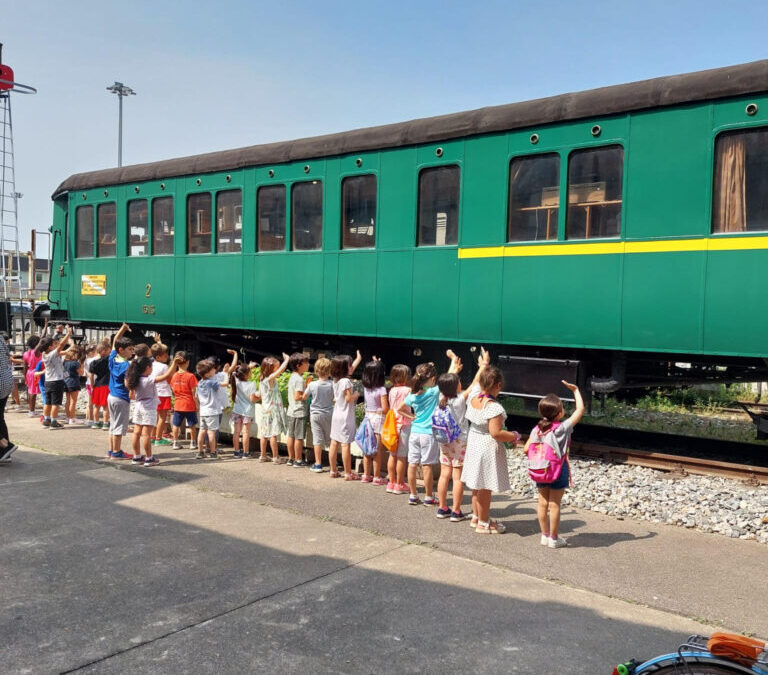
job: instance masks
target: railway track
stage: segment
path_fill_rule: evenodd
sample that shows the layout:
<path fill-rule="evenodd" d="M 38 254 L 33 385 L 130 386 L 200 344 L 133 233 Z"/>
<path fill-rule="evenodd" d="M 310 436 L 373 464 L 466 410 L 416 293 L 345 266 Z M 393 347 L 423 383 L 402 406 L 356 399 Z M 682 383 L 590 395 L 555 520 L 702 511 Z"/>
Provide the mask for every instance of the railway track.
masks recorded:
<path fill-rule="evenodd" d="M 768 484 L 768 444 L 734 442 L 664 433 L 615 428 L 580 423 L 572 445 L 572 452 L 574 456 L 647 467 L 665 471 L 678 475 L 715 475 L 741 480 L 752 485 Z M 529 416 L 519 415 L 509 415 L 507 423 L 512 429 L 529 429 L 537 420 Z"/>

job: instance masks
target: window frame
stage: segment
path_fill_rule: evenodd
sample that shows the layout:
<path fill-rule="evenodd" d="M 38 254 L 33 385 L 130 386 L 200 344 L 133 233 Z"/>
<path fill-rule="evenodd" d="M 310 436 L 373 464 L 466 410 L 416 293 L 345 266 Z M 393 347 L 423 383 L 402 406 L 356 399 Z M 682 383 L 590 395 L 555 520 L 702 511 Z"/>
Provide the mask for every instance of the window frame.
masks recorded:
<path fill-rule="evenodd" d="M 255 237 L 254 254 L 271 254 L 287 252 L 289 249 L 291 234 L 288 229 L 289 225 L 290 207 L 290 192 L 289 188 L 293 183 L 293 181 L 277 180 L 276 181 L 263 183 L 257 185 L 255 191 Z M 284 214 L 283 225 L 284 247 L 275 249 L 260 249 L 260 241 L 261 243 L 259 217 L 260 199 L 259 192 L 265 188 L 282 188 L 284 199 Z"/>
<path fill-rule="evenodd" d="M 303 253 L 320 252 L 324 251 L 323 238 L 326 221 L 326 199 L 324 178 L 318 177 L 305 180 L 298 180 L 290 182 L 290 189 L 286 194 L 286 227 L 290 227 L 290 232 L 286 231 L 286 237 L 288 246 L 287 250 L 291 252 L 299 252 Z M 320 228 L 319 247 L 310 249 L 304 248 L 296 248 L 295 241 L 295 227 L 293 202 L 294 196 L 294 190 L 298 185 L 319 183 L 321 195 L 321 217 Z"/>
<path fill-rule="evenodd" d="M 176 215 L 175 209 L 176 205 L 175 194 L 158 194 L 148 198 L 149 202 L 149 218 L 150 238 L 149 236 L 150 250 L 149 257 L 175 255 L 176 237 L 177 232 Z M 171 237 L 171 253 L 157 253 L 155 249 L 154 205 L 157 200 L 171 199 L 171 207 L 170 211 L 173 216 L 173 227 L 174 233 Z"/>
<path fill-rule="evenodd" d="M 564 166 L 567 166 L 568 157 L 571 151 L 600 146 L 580 146 L 569 149 L 563 149 L 558 147 L 547 149 L 543 148 L 534 152 L 515 154 L 508 156 L 507 167 L 505 215 L 505 245 L 538 245 L 565 241 L 565 218 L 563 206 L 563 200 L 567 198 L 567 188 L 563 179 Z M 511 196 L 511 169 L 512 161 L 539 157 L 547 155 L 553 155 L 557 157 L 559 162 L 558 171 L 558 216 L 554 225 L 555 235 L 554 239 L 526 240 L 510 240 Z"/>
<path fill-rule="evenodd" d="M 118 219 L 117 200 L 107 200 L 96 204 L 95 213 L 95 239 L 96 243 L 95 258 L 116 258 L 118 254 Z M 111 255 L 102 255 L 100 252 L 101 241 L 100 243 L 100 235 L 101 223 L 100 212 L 103 206 L 113 205 L 114 209 L 114 217 L 115 221 L 114 225 L 115 243 L 114 241 L 115 252 Z M 108 246 L 110 244 L 104 244 Z"/>
<path fill-rule="evenodd" d="M 339 200 L 339 239 L 338 244 L 340 252 L 349 251 L 366 251 L 377 250 L 379 239 L 377 235 L 380 210 L 379 172 L 375 170 L 368 170 L 351 173 L 345 173 L 340 175 L 338 184 L 339 188 L 338 196 Z M 374 241 L 372 246 L 356 247 L 344 246 L 345 223 L 344 202 L 344 182 L 349 179 L 354 178 L 369 177 L 373 177 L 376 182 L 375 214 L 374 233 Z"/>
<path fill-rule="evenodd" d="M 185 228 L 185 255 L 202 256 L 215 254 L 215 250 L 214 246 L 215 242 L 215 230 L 213 226 L 215 200 L 213 193 L 209 190 L 200 190 L 202 191 L 187 192 L 185 202 L 185 218 L 184 222 Z M 201 252 L 190 252 L 190 216 L 189 204 L 192 197 L 207 195 L 210 200 L 210 233 L 209 250 Z"/>
<path fill-rule="evenodd" d="M 215 227 L 212 223 L 213 239 L 214 248 L 211 252 L 215 254 L 238 255 L 243 253 L 243 187 L 229 187 L 216 190 L 213 200 L 212 207 L 212 217 L 215 221 Z M 219 251 L 219 234 L 220 233 L 218 220 L 219 202 L 219 196 L 226 193 L 233 193 L 238 192 L 240 196 L 240 249 L 237 251 Z M 236 226 L 236 218 L 232 230 L 234 244 L 234 234 L 237 230 Z"/>
<path fill-rule="evenodd" d="M 146 258 L 151 256 L 151 243 L 152 239 L 151 222 L 151 200 L 146 197 L 141 197 L 137 197 L 126 200 L 125 204 L 126 226 L 126 257 L 133 258 Z M 147 203 L 147 216 L 146 233 L 147 239 L 145 255 L 131 255 L 130 209 L 130 205 L 135 202 L 139 202 L 143 201 Z"/>
<path fill-rule="evenodd" d="M 96 258 L 96 205 L 92 204 L 82 204 L 75 207 L 75 244 L 74 257 L 80 259 Z M 78 214 L 81 209 L 90 209 L 92 214 L 91 233 L 92 234 L 90 255 L 79 255 L 79 236 L 80 230 L 78 222 Z"/>
<path fill-rule="evenodd" d="M 584 243 L 596 241 L 602 242 L 607 241 L 622 241 L 625 235 L 625 210 L 627 202 L 627 149 L 624 142 L 618 139 L 607 139 L 602 142 L 576 146 L 568 148 L 565 152 L 566 161 L 564 167 L 561 163 L 561 203 L 566 207 L 561 209 L 563 213 L 562 232 L 562 239 L 557 238 L 563 242 L 578 243 Z M 604 149 L 613 147 L 622 149 L 621 205 L 618 234 L 610 236 L 600 237 L 569 238 L 568 233 L 569 175 L 570 164 L 572 155 L 579 152 Z M 562 171 L 566 172 L 563 181 Z"/>
<path fill-rule="evenodd" d="M 457 248 L 461 246 L 462 234 L 462 213 L 464 172 L 463 161 L 458 160 L 435 163 L 429 163 L 421 164 L 416 167 L 415 196 L 414 235 L 414 249 L 440 249 L 453 247 Z M 457 244 L 419 244 L 420 235 L 419 228 L 420 200 L 420 182 L 421 176 L 424 171 L 434 169 L 445 168 L 448 167 L 457 167 L 459 170 L 459 199 L 457 233 Z"/>

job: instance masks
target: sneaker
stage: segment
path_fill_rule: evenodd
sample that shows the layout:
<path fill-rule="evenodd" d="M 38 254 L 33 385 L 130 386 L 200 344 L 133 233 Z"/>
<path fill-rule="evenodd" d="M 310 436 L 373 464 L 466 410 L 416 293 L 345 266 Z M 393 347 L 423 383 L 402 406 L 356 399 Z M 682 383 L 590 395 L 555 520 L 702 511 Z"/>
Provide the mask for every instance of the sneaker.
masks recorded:
<path fill-rule="evenodd" d="M 111 453 L 111 457 L 114 459 L 128 459 L 128 455 L 126 455 L 122 450 L 120 451 Z"/>
<path fill-rule="evenodd" d="M 8 462 L 11 460 L 11 456 L 17 449 L 18 451 L 18 446 L 14 444 L 11 443 L 3 449 L 0 449 L 0 462 Z"/>
<path fill-rule="evenodd" d="M 564 547 L 568 546 L 567 541 L 560 537 L 554 539 L 550 537 L 547 547 L 555 549 Z"/>
<path fill-rule="evenodd" d="M 287 466 L 290 467 L 294 466 L 294 460 L 290 458 L 289 458 L 286 463 Z"/>
<path fill-rule="evenodd" d="M 410 495 L 409 498 L 409 505 L 418 505 L 422 502 L 421 501 L 417 495 Z"/>
<path fill-rule="evenodd" d="M 213 451 L 215 452 L 208 453 L 208 457 L 212 459 L 218 459 L 219 456 L 218 451 Z"/>
<path fill-rule="evenodd" d="M 436 517 L 439 519 L 445 519 L 450 517 L 451 513 L 450 509 L 446 508 L 447 509 L 438 508 L 436 512 Z M 425 502 L 426 504 L 426 499 Z"/>
<path fill-rule="evenodd" d="M 134 465 L 142 464 L 144 462 L 145 458 L 141 455 L 133 455 L 131 463 Z"/>
<path fill-rule="evenodd" d="M 191 450 L 197 450 L 197 445 L 195 442 L 191 442 L 189 448 Z"/>
<path fill-rule="evenodd" d="M 243 456 L 243 452 L 241 451 L 234 451 L 233 454 L 233 458 L 242 458 Z"/>
<path fill-rule="evenodd" d="M 144 461 L 144 465 L 145 467 L 150 466 L 154 466 L 158 464 L 159 464 L 159 460 L 154 455 L 150 457 L 147 457 Z"/>
<path fill-rule="evenodd" d="M 390 481 L 386 483 L 386 492 L 391 494 L 395 493 L 395 490 L 396 484 Z"/>
<path fill-rule="evenodd" d="M 27 416 L 31 418 L 38 417 L 38 414 L 34 411 L 28 411 Z"/>
<path fill-rule="evenodd" d="M 172 445 L 172 449 L 175 450 L 181 449 L 180 448 L 180 446 L 178 442 L 174 441 Z"/>
<path fill-rule="evenodd" d="M 315 464 L 310 467 L 310 471 L 316 473 L 321 473 L 323 472 L 323 468 L 321 464 Z"/>
<path fill-rule="evenodd" d="M 363 474 L 361 478 L 361 482 L 364 483 L 372 483 L 373 481 L 373 476 L 367 474 Z"/>
<path fill-rule="evenodd" d="M 330 471 L 329 473 L 329 477 L 332 478 L 339 478 L 341 474 L 337 471 Z"/>
<path fill-rule="evenodd" d="M 353 472 L 346 474 L 345 473 L 344 480 L 347 481 L 357 481 L 361 480 L 361 476 L 357 473 L 353 471 Z"/>
<path fill-rule="evenodd" d="M 424 505 L 428 505 L 429 506 L 434 505 L 438 503 L 438 500 L 433 496 L 426 496 L 424 500 Z"/>
<path fill-rule="evenodd" d="M 540 540 L 540 544 L 543 546 L 548 546 L 550 539 L 549 535 L 542 534 Z"/>
<path fill-rule="evenodd" d="M 203 452 L 198 452 L 195 456 L 196 459 L 204 459 L 205 456 Z"/>
<path fill-rule="evenodd" d="M 404 482 L 399 484 L 395 484 L 392 493 L 397 495 L 408 494 L 410 493 L 409 486 Z"/>
<path fill-rule="evenodd" d="M 56 420 L 51 420 L 50 423 L 50 429 L 60 429 L 64 428 L 62 424 L 61 424 Z"/>
<path fill-rule="evenodd" d="M 160 439 L 157 439 L 153 441 L 154 446 L 155 445 L 166 446 L 170 445 L 169 441 L 162 438 Z"/>
<path fill-rule="evenodd" d="M 466 517 L 467 516 L 460 511 L 451 511 L 450 516 L 450 522 L 459 522 L 463 521 Z"/>
<path fill-rule="evenodd" d="M 304 468 L 308 466 L 308 463 L 304 460 L 303 459 L 298 461 L 294 461 L 294 467 Z"/>
<path fill-rule="evenodd" d="M 42 423 L 43 426 L 46 427 L 50 427 L 51 425 L 51 419 L 49 418 L 43 418 Z"/>
<path fill-rule="evenodd" d="M 254 456 L 249 452 L 245 453 L 241 453 L 241 457 L 245 459 L 250 459 Z"/>
<path fill-rule="evenodd" d="M 387 485 L 388 483 L 386 479 L 379 477 L 377 477 L 373 479 L 372 484 L 378 486 Z"/>
<path fill-rule="evenodd" d="M 264 455 L 261 455 L 259 458 L 259 462 L 266 463 L 266 462 L 270 462 L 271 460 L 268 456 Z"/>

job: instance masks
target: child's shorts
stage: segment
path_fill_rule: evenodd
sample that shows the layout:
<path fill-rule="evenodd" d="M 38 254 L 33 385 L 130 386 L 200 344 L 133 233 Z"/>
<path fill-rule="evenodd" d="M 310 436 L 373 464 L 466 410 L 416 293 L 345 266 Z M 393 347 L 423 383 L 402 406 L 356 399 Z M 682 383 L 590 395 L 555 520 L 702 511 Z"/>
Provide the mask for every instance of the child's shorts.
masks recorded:
<path fill-rule="evenodd" d="M 376 412 L 366 411 L 365 415 L 370 422 L 372 427 L 375 434 L 380 435 L 382 431 L 382 428 L 384 416 L 382 412 Z"/>
<path fill-rule="evenodd" d="M 180 427 L 183 421 L 186 421 L 187 427 L 195 427 L 198 423 L 197 413 L 194 411 L 174 411 L 172 419 L 172 426 L 176 427 Z"/>
<path fill-rule="evenodd" d="M 110 395 L 108 397 L 108 407 L 110 419 L 109 434 L 116 436 L 122 436 L 126 434 L 128 429 L 130 414 L 130 401 Z"/>
<path fill-rule="evenodd" d="M 57 406 L 62 404 L 64 392 L 64 380 L 55 380 L 53 381 L 46 381 L 45 386 L 45 395 L 47 404 Z"/>
<path fill-rule="evenodd" d="M 137 405 L 134 407 L 133 418 L 133 424 L 137 426 L 156 426 L 157 422 L 157 410 L 147 410 Z"/>
<path fill-rule="evenodd" d="M 332 418 L 332 413 L 310 412 L 310 426 L 312 434 L 313 445 L 323 448 L 329 448 L 331 439 L 330 437 Z"/>
<path fill-rule="evenodd" d="M 109 386 L 100 386 L 93 389 L 92 400 L 93 405 L 99 407 L 106 407 L 108 399 L 109 391 Z"/>
<path fill-rule="evenodd" d="M 405 426 L 401 427 L 399 434 L 397 451 L 396 456 L 399 458 L 407 458 L 409 452 L 410 424 Z"/>
<path fill-rule="evenodd" d="M 79 382 L 76 384 L 71 384 L 69 385 L 65 383 L 64 388 L 67 393 L 78 392 L 80 391 L 81 387 L 79 383 Z"/>
<path fill-rule="evenodd" d="M 159 399 L 159 403 L 157 407 L 157 411 L 162 411 L 171 410 L 171 396 L 160 396 Z"/>
<path fill-rule="evenodd" d="M 451 466 L 455 468 L 462 468 L 466 451 L 466 440 L 457 440 L 445 445 L 439 445 L 440 455 L 440 463 L 444 465 Z"/>
<path fill-rule="evenodd" d="M 433 435 L 416 433 L 411 432 L 409 440 L 408 460 L 409 464 L 415 464 L 430 465 L 438 463 L 439 459 L 439 454 L 438 445 Z"/>
<path fill-rule="evenodd" d="M 220 417 L 217 413 L 216 415 L 200 415 L 200 429 L 203 430 L 214 431 L 218 431 L 220 426 Z"/>
<path fill-rule="evenodd" d="M 253 418 L 233 412 L 230 416 L 230 420 L 232 424 L 251 425 Z"/>
<path fill-rule="evenodd" d="M 306 437 L 306 417 L 296 417 L 288 415 L 287 418 L 287 431 L 286 433 L 287 437 L 302 440 Z"/>
<path fill-rule="evenodd" d="M 570 479 L 570 470 L 568 462 L 564 462 L 560 475 L 555 482 L 547 483 L 536 483 L 537 488 L 548 488 L 554 490 L 561 490 L 569 487 Z"/>

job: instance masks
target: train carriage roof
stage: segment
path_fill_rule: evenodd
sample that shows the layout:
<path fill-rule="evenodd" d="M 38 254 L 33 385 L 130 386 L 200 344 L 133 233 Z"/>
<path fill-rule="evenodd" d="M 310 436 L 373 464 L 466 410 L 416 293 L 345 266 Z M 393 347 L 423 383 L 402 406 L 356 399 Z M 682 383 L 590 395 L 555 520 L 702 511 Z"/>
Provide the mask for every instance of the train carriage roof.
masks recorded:
<path fill-rule="evenodd" d="M 61 183 L 54 193 L 54 198 L 69 191 L 243 168 L 428 143 L 560 122 L 768 91 L 768 59 L 751 63 L 647 80 L 451 114 L 290 141 L 278 142 L 103 170 L 74 174 Z"/>

